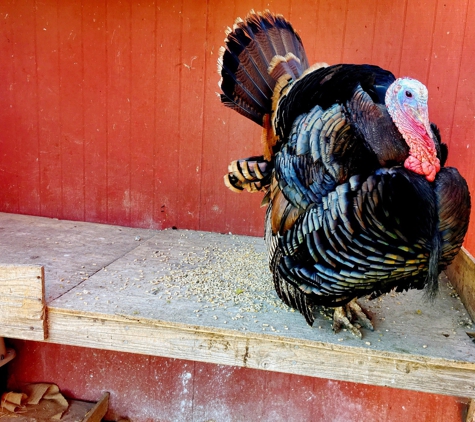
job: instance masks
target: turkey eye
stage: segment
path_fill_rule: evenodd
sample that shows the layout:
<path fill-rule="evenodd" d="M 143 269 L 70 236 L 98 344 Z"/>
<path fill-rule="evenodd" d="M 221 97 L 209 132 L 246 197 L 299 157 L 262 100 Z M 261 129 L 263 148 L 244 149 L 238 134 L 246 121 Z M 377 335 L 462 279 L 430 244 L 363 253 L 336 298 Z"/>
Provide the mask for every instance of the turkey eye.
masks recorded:
<path fill-rule="evenodd" d="M 411 98 L 412 97 L 412 93 L 410 91 L 406 91 L 405 93 L 406 97 Z"/>

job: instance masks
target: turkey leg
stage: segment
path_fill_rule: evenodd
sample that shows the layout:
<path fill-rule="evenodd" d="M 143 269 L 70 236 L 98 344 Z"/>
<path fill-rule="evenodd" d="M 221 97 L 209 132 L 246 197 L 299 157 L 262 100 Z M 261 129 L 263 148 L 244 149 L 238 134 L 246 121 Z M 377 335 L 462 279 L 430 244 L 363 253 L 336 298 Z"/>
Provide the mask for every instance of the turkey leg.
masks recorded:
<path fill-rule="evenodd" d="M 338 332 L 342 327 L 349 330 L 354 335 L 362 339 L 362 334 L 357 325 L 369 329 L 373 332 L 374 328 L 371 321 L 357 302 L 356 298 L 355 298 L 345 305 L 334 309 L 333 320 L 333 331 Z M 355 326 L 352 322 L 356 322 Z"/>

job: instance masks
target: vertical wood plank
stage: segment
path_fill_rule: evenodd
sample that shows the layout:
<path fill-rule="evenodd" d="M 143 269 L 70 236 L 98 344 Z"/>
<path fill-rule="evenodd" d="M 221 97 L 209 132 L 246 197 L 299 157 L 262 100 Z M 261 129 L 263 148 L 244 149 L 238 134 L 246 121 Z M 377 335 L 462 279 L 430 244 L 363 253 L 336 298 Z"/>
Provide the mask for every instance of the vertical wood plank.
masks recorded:
<path fill-rule="evenodd" d="M 222 232 L 226 231 L 225 222 L 227 217 L 224 205 L 227 188 L 223 185 L 223 177 L 227 169 L 228 149 L 229 142 L 225 130 L 225 121 L 223 117 L 227 112 L 217 96 L 219 89 L 218 85 L 219 77 L 216 65 L 219 53 L 219 49 L 224 43 L 225 36 L 224 32 L 225 28 L 233 23 L 235 18 L 233 8 L 231 7 L 220 14 L 210 13 L 207 18 L 207 24 L 205 62 L 205 81 L 203 117 L 204 121 L 203 144 L 202 182 L 201 186 L 202 206 L 200 218 L 200 228 L 204 230 L 216 230 Z M 219 8 L 220 0 L 210 0 L 208 5 L 210 11 Z"/>
<path fill-rule="evenodd" d="M 37 3 L 36 11 L 37 67 L 39 133 L 38 131 L 40 179 L 41 215 L 49 217 L 62 217 L 62 185 L 61 132 L 59 74 L 59 43 L 57 3 L 51 0 L 43 3 Z"/>
<path fill-rule="evenodd" d="M 470 0 L 467 8 L 462 55 L 460 63 L 460 73 L 457 82 L 457 90 L 456 99 L 454 107 L 454 114 L 453 123 L 451 131 L 451 146 L 448 163 L 457 167 L 468 182 L 472 197 L 472 201 L 475 196 L 475 168 L 472 163 L 475 156 L 475 147 L 473 141 L 473 135 L 475 132 L 475 82 L 473 78 L 473 71 L 475 52 L 475 2 Z M 465 246 L 473 255 L 475 251 L 475 246 L 474 207 L 472 207 L 471 224 L 465 239 Z"/>
<path fill-rule="evenodd" d="M 220 77 L 216 70 L 219 49 L 224 43 L 225 29 L 232 26 L 237 17 L 245 18 L 252 8 L 258 11 L 264 8 L 261 2 L 244 1 L 235 3 L 234 9 L 230 7 L 218 14 L 209 13 L 208 17 L 205 88 L 203 148 L 203 174 L 201 186 L 201 206 L 200 229 L 224 232 L 262 234 L 263 219 L 259 205 L 263 194 L 252 194 L 246 193 L 238 194 L 228 191 L 223 182 L 223 177 L 227 170 L 228 163 L 235 159 L 261 154 L 260 137 L 260 130 L 258 126 L 223 106 L 216 94 L 219 90 L 218 83 Z M 210 11 L 220 9 L 221 3 L 211 0 L 208 7 Z M 239 132 L 234 131 L 234 127 L 239 128 Z"/>
<path fill-rule="evenodd" d="M 461 300 L 472 320 L 475 320 L 475 260 L 471 254 L 463 247 L 455 257 L 452 263 L 445 271 L 447 276 L 459 295 Z"/>
<path fill-rule="evenodd" d="M 468 0 L 463 0 L 455 2 L 438 1 L 435 24 L 432 41 L 433 45 L 432 50 L 431 65 L 428 71 L 427 84 L 429 91 L 429 97 L 430 117 L 439 127 L 443 141 L 447 143 L 450 151 L 451 147 L 451 129 L 454 116 L 454 105 L 456 100 L 457 80 L 459 79 L 461 58 L 466 22 Z"/>
<path fill-rule="evenodd" d="M 342 0 L 335 2 L 319 1 L 318 18 L 316 22 L 315 35 L 316 44 L 315 49 L 315 59 L 310 61 L 318 62 L 322 61 L 331 64 L 341 63 L 343 58 L 343 49 L 347 22 L 346 18 L 348 7 L 348 0 Z"/>
<path fill-rule="evenodd" d="M 153 413 L 155 417 L 165 420 L 169 419 L 173 420 L 173 415 L 177 415 L 185 421 L 192 421 L 196 419 L 193 417 L 194 405 L 194 397 L 195 391 L 194 387 L 197 362 L 174 359 L 166 359 L 151 356 L 149 359 L 149 380 L 155 380 L 150 382 L 150 396 L 155 403 L 161 403 L 160 408 Z M 141 413 L 142 409 L 147 407 L 147 403 L 130 404 L 128 407 L 135 406 L 136 412 Z M 148 382 L 142 378 L 138 371 L 138 390 L 142 389 L 143 381 Z"/>
<path fill-rule="evenodd" d="M 262 417 L 265 403 L 264 398 L 267 394 L 266 385 L 267 375 L 257 376 L 245 368 L 197 363 L 194 380 L 193 415 L 195 420 L 214 420 L 219 421 L 226 420 L 226 414 L 232 414 L 241 415 L 242 420 L 267 420 Z M 287 420 L 283 416 L 280 420 Z M 214 386 L 209 389 L 205 386 Z"/>
<path fill-rule="evenodd" d="M 15 35 L 14 24 L 17 17 L 12 11 L 14 1 L 6 1 L 0 3 L 0 11 L 1 27 L 3 32 L 3 36 L 0 40 L 0 46 L 2 58 L 2 66 L 0 66 L 0 105 L 1 109 L 0 116 L 0 122 L 2 130 L 0 132 L 0 183 L 2 187 L 0 190 L 0 202 L 4 211 L 11 212 L 18 212 L 19 208 L 19 179 L 16 164 L 20 154 L 17 138 L 15 120 L 16 110 L 17 106 L 14 91 L 14 76 L 15 72 L 14 68 L 15 52 Z"/>
<path fill-rule="evenodd" d="M 400 1 L 398 2 L 378 2 L 376 8 L 376 13 L 374 25 L 373 42 L 371 57 L 371 62 L 384 68 L 389 70 L 394 73 L 396 77 L 403 76 L 398 74 L 402 46 L 404 27 L 402 24 L 405 20 L 407 1 Z M 402 23 L 398 25 L 390 25 L 393 21 Z"/>
<path fill-rule="evenodd" d="M 265 374 L 263 390 L 265 393 L 262 398 L 262 414 L 263 420 L 304 420 L 318 420 L 318 413 L 312 412 L 312 416 L 308 414 L 310 409 L 303 406 L 299 406 L 299 410 L 295 409 L 295 406 L 289 404 L 294 400 L 299 401 L 301 397 L 296 386 L 302 378 L 293 376 L 289 374 L 276 373 L 274 374 Z M 305 392 L 308 396 L 309 391 L 312 387 L 312 379 L 307 379 L 311 382 L 306 385 Z M 283 400 L 275 400 L 275 397 L 281 397 Z M 297 382 L 294 381 L 298 378 Z"/>
<path fill-rule="evenodd" d="M 130 118 L 131 80 L 131 0 L 107 1 L 107 16 L 106 20 L 107 42 L 107 155 L 107 181 L 108 215 L 108 223 L 130 225 L 131 195 L 131 189 L 130 185 L 131 175 L 130 161 L 131 153 L 131 122 Z"/>
<path fill-rule="evenodd" d="M 269 10 L 273 13 L 280 14 L 284 15 L 287 19 L 290 19 L 291 8 L 291 4 L 292 2 L 288 0 L 269 0 L 264 4 L 264 8 Z"/>
<path fill-rule="evenodd" d="M 374 39 L 374 26 L 377 4 L 381 2 L 367 0 L 364 3 L 358 0 L 349 0 L 347 5 L 348 9 L 346 16 L 346 25 L 342 56 L 342 63 L 355 63 L 359 64 L 370 63 L 372 58 L 372 51 Z"/>
<path fill-rule="evenodd" d="M 427 83 L 427 75 L 431 62 L 432 46 L 431 35 L 434 29 L 436 5 L 437 0 L 428 0 L 422 1 L 408 0 L 404 25 L 404 30 L 402 47 L 402 51 L 398 75 L 409 75 L 414 78 L 420 80 L 423 84 Z"/>
<path fill-rule="evenodd" d="M 35 10 L 30 1 L 18 1 L 2 6 L 7 7 L 2 14 L 5 31 L 5 65 L 8 75 L 3 91 L 7 101 L 5 115 L 9 117 L 5 125 L 4 144 L 2 149 L 6 166 L 2 173 L 5 189 L 6 209 L 12 212 L 38 213 L 40 209 L 39 195 L 38 140 L 37 136 L 38 130 L 35 41 Z"/>
<path fill-rule="evenodd" d="M 35 13 L 34 6 L 29 0 L 16 1 L 10 12 L 13 18 L 12 35 L 13 48 L 12 57 L 13 72 L 11 86 L 13 97 L 13 109 L 12 122 L 15 128 L 14 138 L 9 141 L 18 144 L 12 161 L 16 164 L 11 170 L 16 174 L 18 202 L 18 212 L 28 212 L 37 214 L 40 209 L 39 189 L 38 143 L 38 113 L 36 76 L 35 25 Z"/>
<path fill-rule="evenodd" d="M 83 97 L 84 129 L 84 185 L 85 199 L 84 216 L 85 220 L 104 223 L 108 222 L 107 217 L 107 119 L 106 107 L 107 103 L 107 47 L 106 36 L 106 0 L 83 0 L 82 7 L 82 49 L 84 77 L 82 92 Z"/>
<path fill-rule="evenodd" d="M 60 109 L 62 180 L 62 218 L 74 220 L 83 220 L 85 203 L 84 188 L 84 123 L 83 100 L 83 80 L 82 29 L 82 9 L 81 0 L 72 0 L 58 7 L 59 57 Z"/>
<path fill-rule="evenodd" d="M 178 159 L 180 127 L 180 76 L 182 68 L 180 48 L 181 32 L 182 6 L 181 2 L 166 0 L 157 3 L 156 40 L 156 62 L 155 66 L 156 72 L 155 96 L 156 100 L 155 115 L 155 132 L 154 146 L 155 150 L 154 163 L 155 172 L 154 179 L 154 221 L 160 229 L 178 225 L 176 211 L 178 201 L 176 187 L 178 183 L 179 168 Z"/>
<path fill-rule="evenodd" d="M 205 57 L 205 40 L 207 16 L 207 2 L 198 2 L 191 0 L 183 0 L 180 69 L 180 119 L 178 153 L 178 164 L 179 178 L 176 187 L 178 200 L 176 212 L 177 216 L 177 226 L 195 229 L 199 229 L 200 212 L 202 169 L 203 106 Z"/>
<path fill-rule="evenodd" d="M 310 65 L 319 61 L 324 61 L 327 59 L 318 57 L 317 50 L 319 44 L 318 33 L 318 29 L 321 24 L 321 19 L 322 19 L 320 7 L 321 0 L 308 1 L 304 2 L 293 0 L 290 4 L 290 11 L 287 18 L 302 39 L 309 62 Z"/>
<path fill-rule="evenodd" d="M 133 225 L 143 227 L 156 227 L 153 221 L 154 193 L 155 174 L 153 166 L 154 162 L 155 108 L 156 60 L 156 38 L 155 34 L 156 22 L 156 2 L 151 0 L 138 3 L 132 2 L 131 45 L 131 146 L 131 183 L 130 187 L 131 191 L 131 214 L 130 218 Z"/>

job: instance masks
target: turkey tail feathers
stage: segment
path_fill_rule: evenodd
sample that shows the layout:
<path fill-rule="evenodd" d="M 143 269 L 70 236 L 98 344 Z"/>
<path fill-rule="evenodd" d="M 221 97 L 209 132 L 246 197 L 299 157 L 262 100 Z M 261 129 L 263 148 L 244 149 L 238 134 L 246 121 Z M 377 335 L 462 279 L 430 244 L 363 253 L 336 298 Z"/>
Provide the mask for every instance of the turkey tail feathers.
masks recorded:
<path fill-rule="evenodd" d="M 227 31 L 225 46 L 220 49 L 220 56 L 218 60 L 218 72 L 221 76 L 220 87 L 222 91 L 220 95 L 221 100 L 224 104 L 257 123 L 263 126 L 264 115 L 269 114 L 272 108 L 272 96 L 278 78 L 284 74 L 290 74 L 290 78 L 298 78 L 308 66 L 308 61 L 300 38 L 289 22 L 279 15 L 275 15 L 267 11 L 258 14 L 252 11 L 245 20 L 238 19 L 232 28 Z"/>
<path fill-rule="evenodd" d="M 425 294 L 428 299 L 432 300 L 435 298 L 438 291 L 438 277 L 440 272 L 439 269 L 439 264 L 441 253 L 441 241 L 438 231 L 434 236 L 432 240 L 432 246 L 428 262 L 428 269 L 427 276 L 425 282 Z"/>

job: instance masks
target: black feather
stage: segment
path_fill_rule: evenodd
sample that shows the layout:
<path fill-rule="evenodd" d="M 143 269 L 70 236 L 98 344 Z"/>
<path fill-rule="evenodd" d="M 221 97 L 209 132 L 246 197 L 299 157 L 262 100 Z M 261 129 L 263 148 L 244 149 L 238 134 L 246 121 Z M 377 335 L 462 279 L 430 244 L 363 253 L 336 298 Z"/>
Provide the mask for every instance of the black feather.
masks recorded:
<path fill-rule="evenodd" d="M 425 289 L 429 299 L 437 293 L 439 273 L 449 265 L 461 247 L 468 227 L 471 206 L 468 185 L 455 168 L 445 167 L 448 151 L 435 124 L 431 124 L 432 138 L 442 167 L 433 182 L 403 167 L 410 148 L 389 115 L 385 102 L 386 90 L 396 80 L 392 73 L 377 66 L 344 64 L 309 69 L 296 79 L 294 74 L 274 92 L 276 82 L 265 72 L 272 58 L 292 53 L 300 60 L 301 69 L 296 64 L 297 74 L 308 67 L 301 40 L 286 20 L 267 13 L 251 15 L 229 35 L 222 67 L 222 101 L 261 125 L 264 114 L 271 114 L 272 128 L 278 139 L 273 147 L 274 156 L 267 160 L 260 156 L 237 161 L 228 177 L 232 186 L 238 188 L 250 183 L 265 191 L 269 205 L 266 214 L 265 239 L 269 254 L 269 264 L 277 294 L 286 304 L 300 311 L 310 325 L 314 319 L 314 306 L 340 306 L 364 295 L 374 297 L 392 290 Z M 291 73 L 290 63 L 279 57 L 274 63 L 282 65 L 274 74 Z M 270 100 L 274 97 L 274 111 Z M 251 169 L 258 165 L 257 173 Z"/>

